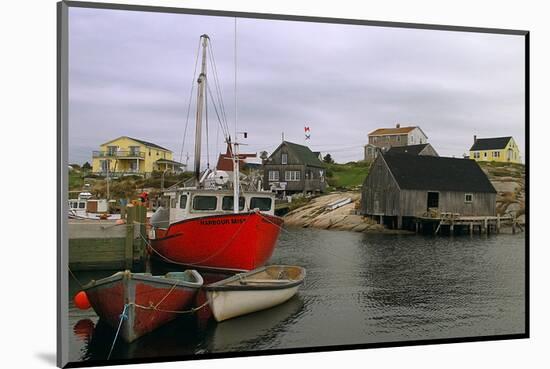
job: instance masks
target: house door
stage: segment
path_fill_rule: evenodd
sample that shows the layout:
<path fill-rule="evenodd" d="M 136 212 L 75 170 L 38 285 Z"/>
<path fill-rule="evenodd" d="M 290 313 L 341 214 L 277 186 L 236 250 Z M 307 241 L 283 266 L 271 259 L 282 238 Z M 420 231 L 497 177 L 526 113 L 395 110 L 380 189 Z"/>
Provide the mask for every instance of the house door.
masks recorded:
<path fill-rule="evenodd" d="M 427 195 L 427 208 L 428 210 L 431 208 L 438 208 L 439 206 L 439 192 L 428 192 Z"/>

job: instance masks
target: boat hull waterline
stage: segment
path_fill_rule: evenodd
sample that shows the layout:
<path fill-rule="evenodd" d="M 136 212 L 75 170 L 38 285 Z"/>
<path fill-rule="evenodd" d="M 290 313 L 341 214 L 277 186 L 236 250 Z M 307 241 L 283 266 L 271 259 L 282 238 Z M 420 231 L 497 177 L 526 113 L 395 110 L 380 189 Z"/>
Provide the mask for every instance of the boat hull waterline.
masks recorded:
<path fill-rule="evenodd" d="M 264 265 L 269 259 L 273 253 L 283 222 L 282 218 L 270 215 L 252 212 L 248 213 L 215 215 L 184 220 L 170 225 L 166 230 L 156 228 L 156 238 L 150 240 L 150 245 L 153 249 L 152 253 L 166 261 L 201 268 L 243 270 L 251 270 Z"/>
<path fill-rule="evenodd" d="M 120 336 L 127 342 L 131 342 L 176 318 L 179 312 L 190 308 L 194 301 L 194 297 L 203 284 L 203 280 L 199 273 L 194 270 L 189 270 L 182 273 L 169 273 L 164 277 L 158 277 L 144 274 L 132 273 L 128 271 L 115 273 L 111 276 L 97 281 L 93 281 L 83 288 L 86 293 L 92 307 L 99 317 L 104 320 L 113 328 L 117 329 L 125 306 L 126 317 L 121 325 Z M 171 278 L 171 276 L 185 274 L 185 279 L 177 278 Z"/>
<path fill-rule="evenodd" d="M 281 304 L 292 298 L 297 292 L 305 277 L 305 269 L 297 266 L 268 266 L 246 273 L 240 274 L 219 282 L 205 286 L 206 293 L 211 311 L 218 322 L 270 308 Z"/>

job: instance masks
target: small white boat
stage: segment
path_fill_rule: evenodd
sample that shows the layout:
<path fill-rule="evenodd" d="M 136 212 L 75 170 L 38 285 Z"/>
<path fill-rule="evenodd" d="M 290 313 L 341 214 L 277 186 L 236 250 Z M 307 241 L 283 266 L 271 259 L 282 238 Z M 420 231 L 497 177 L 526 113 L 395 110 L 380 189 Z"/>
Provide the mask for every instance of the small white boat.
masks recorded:
<path fill-rule="evenodd" d="M 297 266 L 273 265 L 259 268 L 246 273 L 241 273 L 229 278 L 206 286 L 205 288 L 210 307 L 216 320 L 220 322 L 232 318 L 273 307 L 287 301 L 296 294 L 299 287 L 303 282 L 306 274 L 305 268 Z"/>

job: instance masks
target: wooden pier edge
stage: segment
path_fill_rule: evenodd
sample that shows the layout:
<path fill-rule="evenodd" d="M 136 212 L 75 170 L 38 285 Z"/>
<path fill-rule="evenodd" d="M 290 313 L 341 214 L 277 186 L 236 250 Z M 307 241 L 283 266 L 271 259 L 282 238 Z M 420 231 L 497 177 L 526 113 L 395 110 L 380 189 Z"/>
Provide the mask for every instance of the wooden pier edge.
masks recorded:
<path fill-rule="evenodd" d="M 440 234 L 443 227 L 447 227 L 451 235 L 455 233 L 455 230 L 462 230 L 466 229 L 469 234 L 473 235 L 478 229 L 480 234 L 500 233 L 502 226 L 504 222 L 508 223 L 512 227 L 512 231 L 515 235 L 517 225 L 514 217 L 497 215 L 495 216 L 460 216 L 459 214 L 443 213 L 437 217 L 429 217 L 423 216 L 413 217 L 414 230 L 417 234 L 428 226 L 431 231 L 435 235 Z"/>
<path fill-rule="evenodd" d="M 143 206 L 128 205 L 124 210 L 125 218 L 125 224 L 107 223 L 101 223 L 94 221 L 69 223 L 70 230 L 69 235 L 69 266 L 73 271 L 92 270 L 111 270 L 132 269 L 145 263 L 146 257 L 146 245 L 143 239 L 147 237 L 147 209 Z"/>

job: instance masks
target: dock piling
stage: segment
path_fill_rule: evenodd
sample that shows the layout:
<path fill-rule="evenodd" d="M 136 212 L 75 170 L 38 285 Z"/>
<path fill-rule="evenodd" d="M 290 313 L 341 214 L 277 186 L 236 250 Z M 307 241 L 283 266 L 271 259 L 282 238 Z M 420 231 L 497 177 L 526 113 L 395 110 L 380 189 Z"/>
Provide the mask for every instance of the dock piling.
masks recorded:
<path fill-rule="evenodd" d="M 136 207 L 132 206 L 128 206 L 126 210 L 126 235 L 124 253 L 124 260 L 125 268 L 130 269 L 132 268 L 133 260 L 134 232 L 134 222 L 136 218 Z"/>

